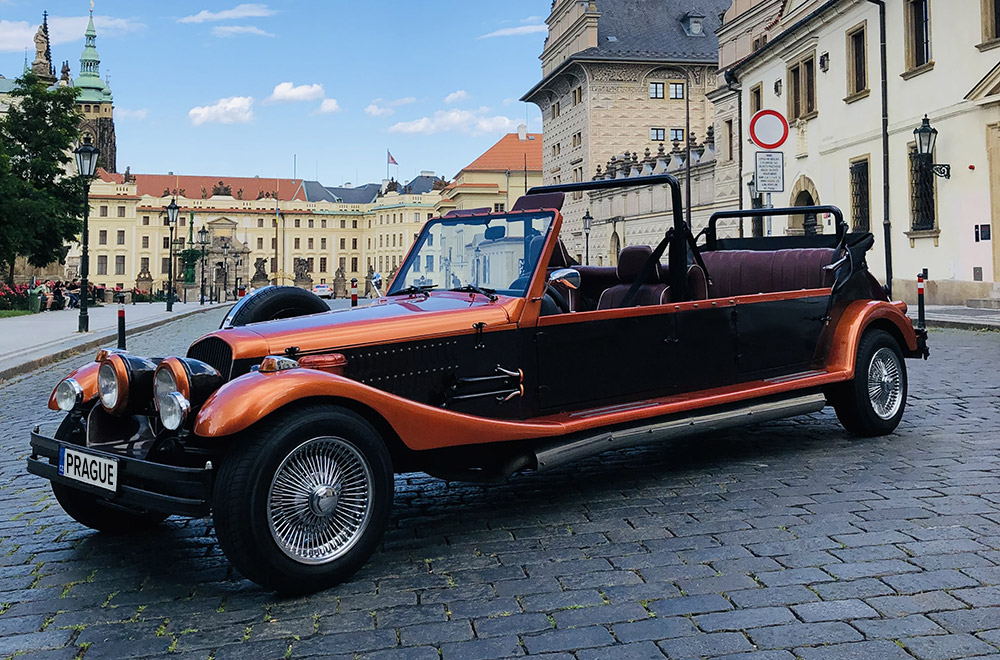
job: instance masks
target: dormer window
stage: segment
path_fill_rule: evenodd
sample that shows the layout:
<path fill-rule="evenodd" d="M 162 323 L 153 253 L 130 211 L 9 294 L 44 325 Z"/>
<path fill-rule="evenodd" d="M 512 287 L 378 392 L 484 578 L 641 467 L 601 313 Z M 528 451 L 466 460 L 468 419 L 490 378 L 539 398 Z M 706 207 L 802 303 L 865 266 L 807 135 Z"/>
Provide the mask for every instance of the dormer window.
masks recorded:
<path fill-rule="evenodd" d="M 681 20 L 683 30 L 687 36 L 699 37 L 704 36 L 704 15 L 694 12 L 688 12 Z"/>

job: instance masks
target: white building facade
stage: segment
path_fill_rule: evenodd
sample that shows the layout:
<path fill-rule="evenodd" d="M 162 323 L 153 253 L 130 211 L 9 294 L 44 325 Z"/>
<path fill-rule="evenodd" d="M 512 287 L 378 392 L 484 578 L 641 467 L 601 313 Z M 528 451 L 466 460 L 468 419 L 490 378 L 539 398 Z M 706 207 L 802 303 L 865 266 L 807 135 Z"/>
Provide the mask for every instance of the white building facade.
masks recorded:
<path fill-rule="evenodd" d="M 993 0 L 889 0 L 886 5 L 889 160 L 889 210 L 894 298 L 915 299 L 916 273 L 927 268 L 929 303 L 962 304 L 1000 298 L 1000 9 Z M 785 146 L 785 192 L 773 196 L 774 206 L 832 204 L 841 207 L 854 230 L 872 230 L 877 242 L 869 256 L 869 268 L 884 281 L 886 269 L 883 223 L 883 149 L 879 6 L 870 0 L 786 0 L 769 42 L 725 71 L 732 89 L 739 93 L 741 136 L 749 135 L 749 121 L 757 109 L 779 110 L 792 126 Z M 910 157 L 915 148 L 914 132 L 926 114 L 939 135 L 932 163 L 950 165 L 950 179 L 931 173 L 929 160 Z M 774 235 L 833 231 L 828 219 L 798 216 L 791 219 L 775 218 L 770 229 Z M 753 175 L 755 146 L 741 139 L 741 183 L 744 187 Z"/>

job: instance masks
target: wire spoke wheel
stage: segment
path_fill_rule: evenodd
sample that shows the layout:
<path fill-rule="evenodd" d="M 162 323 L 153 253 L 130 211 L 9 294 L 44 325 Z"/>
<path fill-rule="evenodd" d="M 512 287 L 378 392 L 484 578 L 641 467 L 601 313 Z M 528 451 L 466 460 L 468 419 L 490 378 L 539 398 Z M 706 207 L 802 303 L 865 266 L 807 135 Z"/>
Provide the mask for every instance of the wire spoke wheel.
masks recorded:
<path fill-rule="evenodd" d="M 867 387 L 872 408 L 876 415 L 884 420 L 888 420 L 895 416 L 898 411 L 902 401 L 902 384 L 901 367 L 896 353 L 888 348 L 882 347 L 875 352 L 869 365 Z"/>
<path fill-rule="evenodd" d="M 318 437 L 304 442 L 289 453 L 280 464 L 271 482 L 267 500 L 268 523 L 273 539 L 284 554 L 297 562 L 308 564 L 323 564 L 334 561 L 349 551 L 363 535 L 372 517 L 373 503 L 373 476 L 371 467 L 357 448 L 343 439 L 334 437 Z"/>

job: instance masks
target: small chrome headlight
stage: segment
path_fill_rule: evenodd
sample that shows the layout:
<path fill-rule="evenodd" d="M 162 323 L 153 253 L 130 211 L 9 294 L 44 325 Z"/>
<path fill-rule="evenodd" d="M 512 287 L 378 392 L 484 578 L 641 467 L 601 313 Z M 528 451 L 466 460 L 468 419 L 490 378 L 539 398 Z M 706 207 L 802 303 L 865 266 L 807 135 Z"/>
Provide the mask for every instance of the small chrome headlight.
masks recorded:
<path fill-rule="evenodd" d="M 84 394 L 84 390 L 76 380 L 72 378 L 68 378 L 59 383 L 55 391 L 54 398 L 60 410 L 68 412 L 73 409 L 83 401 Z"/>
<path fill-rule="evenodd" d="M 168 394 L 160 400 L 159 404 L 160 418 L 165 428 L 172 430 L 176 430 L 182 426 L 190 411 L 190 403 L 178 392 L 175 391 Z"/>
<path fill-rule="evenodd" d="M 110 411 L 115 408 L 119 401 L 120 391 L 118 375 L 111 363 L 106 361 L 100 367 L 98 373 L 98 389 L 100 398 L 103 406 Z"/>
<path fill-rule="evenodd" d="M 172 371 L 161 364 L 155 373 L 154 380 L 154 403 L 157 409 L 161 409 L 163 401 L 171 394 L 179 390 L 177 381 Z"/>

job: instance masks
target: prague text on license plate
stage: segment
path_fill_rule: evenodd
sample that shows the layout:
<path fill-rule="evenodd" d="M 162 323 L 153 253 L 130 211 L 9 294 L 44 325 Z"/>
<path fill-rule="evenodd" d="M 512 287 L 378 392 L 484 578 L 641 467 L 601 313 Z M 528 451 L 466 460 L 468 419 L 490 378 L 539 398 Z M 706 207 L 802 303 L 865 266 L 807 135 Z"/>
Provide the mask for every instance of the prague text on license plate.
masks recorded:
<path fill-rule="evenodd" d="M 61 447 L 59 459 L 59 474 L 65 477 L 103 489 L 113 492 L 117 492 L 118 468 L 117 460 L 78 451 L 65 447 Z"/>

